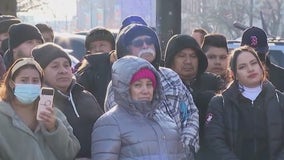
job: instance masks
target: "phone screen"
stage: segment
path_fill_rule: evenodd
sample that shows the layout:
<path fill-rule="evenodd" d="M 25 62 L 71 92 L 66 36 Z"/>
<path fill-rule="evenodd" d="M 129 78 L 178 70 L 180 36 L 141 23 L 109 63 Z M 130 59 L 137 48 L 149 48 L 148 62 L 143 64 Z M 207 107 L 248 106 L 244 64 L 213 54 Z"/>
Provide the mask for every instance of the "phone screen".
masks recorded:
<path fill-rule="evenodd" d="M 42 88 L 41 94 L 44 95 L 53 95 L 54 94 L 54 90 L 52 89 L 46 88 Z"/>

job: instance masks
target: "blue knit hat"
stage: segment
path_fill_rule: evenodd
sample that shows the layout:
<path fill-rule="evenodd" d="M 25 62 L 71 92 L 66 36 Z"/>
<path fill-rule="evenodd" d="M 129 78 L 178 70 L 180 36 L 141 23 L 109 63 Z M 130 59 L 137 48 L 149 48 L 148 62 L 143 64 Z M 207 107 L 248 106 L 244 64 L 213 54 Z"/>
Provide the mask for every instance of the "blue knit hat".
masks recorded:
<path fill-rule="evenodd" d="M 147 25 L 147 24 L 143 18 L 139 16 L 135 15 L 131 15 L 133 16 L 129 16 L 125 18 L 122 22 L 122 27 L 121 25 L 120 31 L 127 26 L 131 24 L 138 24 Z"/>

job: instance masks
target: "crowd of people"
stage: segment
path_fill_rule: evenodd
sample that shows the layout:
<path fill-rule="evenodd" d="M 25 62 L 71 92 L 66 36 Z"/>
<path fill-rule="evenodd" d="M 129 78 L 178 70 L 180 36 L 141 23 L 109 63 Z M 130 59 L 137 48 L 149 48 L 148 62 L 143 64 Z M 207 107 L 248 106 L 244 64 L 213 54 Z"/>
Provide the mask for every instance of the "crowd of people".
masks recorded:
<path fill-rule="evenodd" d="M 65 49 L 54 43 L 54 31 L 49 25 L 40 23 L 35 25 L 25 23 L 16 17 L 9 15 L 0 15 L 0 76 L 1 80 L 0 91 L 0 159 L 73 160 L 128 160 L 133 159 L 148 160 L 284 160 L 284 82 L 284 69 L 270 62 L 268 57 L 269 49 L 266 33 L 259 27 L 250 27 L 242 33 L 241 47 L 229 51 L 225 35 L 218 33 L 209 33 L 201 28 L 194 29 L 191 34 L 176 34 L 169 39 L 163 55 L 156 31 L 140 16 L 130 16 L 125 18 L 116 37 L 106 27 L 96 27 L 91 29 L 86 36 L 85 42 L 86 54 L 78 64 L 73 65 L 71 58 Z M 52 107 L 38 113 L 38 105 L 42 86 L 54 89 Z"/>

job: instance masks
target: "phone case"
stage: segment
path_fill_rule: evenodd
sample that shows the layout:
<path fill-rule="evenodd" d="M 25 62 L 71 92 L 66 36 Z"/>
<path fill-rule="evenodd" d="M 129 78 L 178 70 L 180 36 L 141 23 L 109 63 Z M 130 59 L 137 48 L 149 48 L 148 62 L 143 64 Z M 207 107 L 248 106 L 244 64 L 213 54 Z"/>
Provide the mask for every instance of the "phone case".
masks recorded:
<path fill-rule="evenodd" d="M 41 112 L 46 110 L 46 108 L 51 107 L 53 106 L 53 102 L 54 90 L 53 88 L 43 87 L 41 90 L 40 99 L 38 105 L 37 116 L 37 120 L 41 120 L 40 116 L 39 118 L 39 113 L 41 113 Z"/>

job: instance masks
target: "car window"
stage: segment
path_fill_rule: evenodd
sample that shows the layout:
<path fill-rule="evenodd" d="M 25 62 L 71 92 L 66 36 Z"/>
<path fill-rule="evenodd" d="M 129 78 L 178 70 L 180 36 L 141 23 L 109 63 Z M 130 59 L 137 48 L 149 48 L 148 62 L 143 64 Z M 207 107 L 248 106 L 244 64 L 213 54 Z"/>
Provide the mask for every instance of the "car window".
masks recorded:
<path fill-rule="evenodd" d="M 81 60 L 85 54 L 86 53 L 85 46 L 85 37 L 84 35 L 68 34 L 57 34 L 56 33 L 54 42 L 59 45 L 65 49 L 73 50 L 69 53 L 78 59 L 79 60 Z"/>
<path fill-rule="evenodd" d="M 272 63 L 273 63 L 279 66 L 284 67 L 284 54 L 283 52 L 284 50 L 280 51 L 282 50 L 270 50 L 269 54 L 268 56 L 271 62 Z M 284 49 L 284 46 L 283 47 Z"/>

